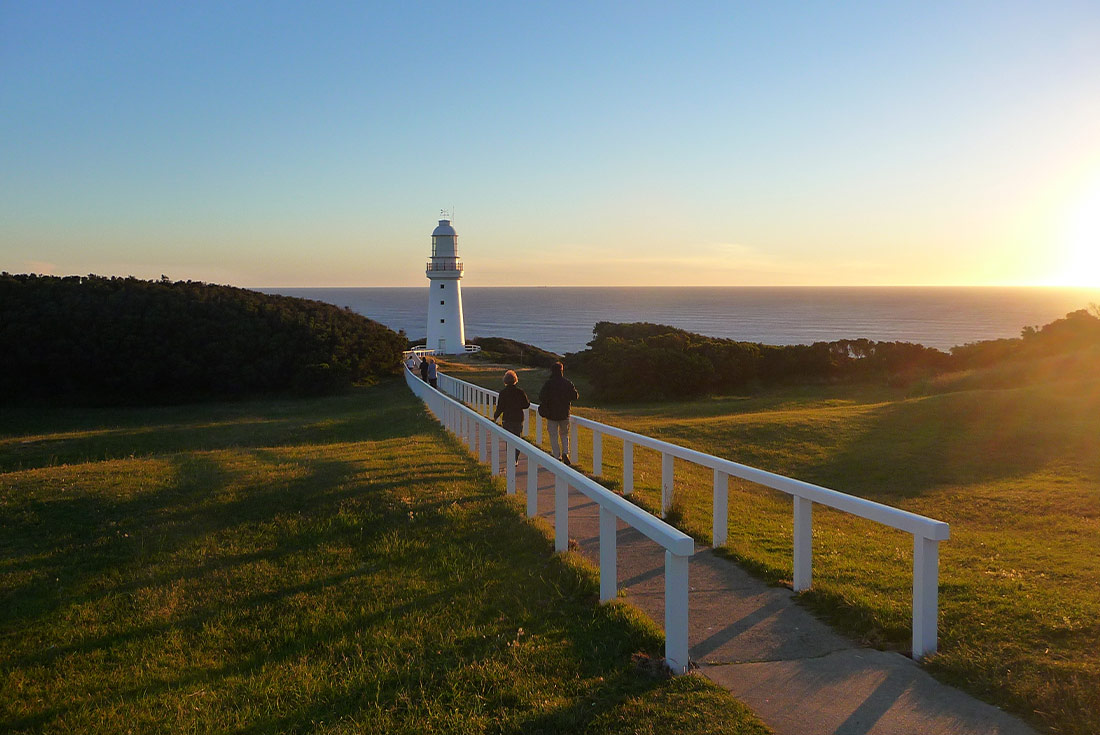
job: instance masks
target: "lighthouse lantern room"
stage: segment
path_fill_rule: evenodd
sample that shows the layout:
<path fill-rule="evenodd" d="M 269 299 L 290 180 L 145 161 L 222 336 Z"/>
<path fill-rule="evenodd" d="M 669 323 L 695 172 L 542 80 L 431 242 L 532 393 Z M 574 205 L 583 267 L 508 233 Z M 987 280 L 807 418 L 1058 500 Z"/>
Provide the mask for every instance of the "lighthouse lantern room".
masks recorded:
<path fill-rule="evenodd" d="M 457 234 L 449 219 L 441 219 L 432 234 L 432 246 L 431 257 L 426 266 L 426 275 L 430 282 L 428 306 L 428 318 L 426 347 L 442 354 L 459 354 L 465 351 L 465 340 L 460 281 L 463 275 L 463 263 L 458 260 L 457 243 Z"/>

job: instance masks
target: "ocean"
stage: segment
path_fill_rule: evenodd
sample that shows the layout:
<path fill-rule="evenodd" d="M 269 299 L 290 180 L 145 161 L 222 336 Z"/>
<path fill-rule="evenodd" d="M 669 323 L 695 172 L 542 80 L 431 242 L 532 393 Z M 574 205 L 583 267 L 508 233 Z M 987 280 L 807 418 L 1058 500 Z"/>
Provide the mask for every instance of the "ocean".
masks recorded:
<path fill-rule="evenodd" d="M 915 342 L 944 350 L 973 341 L 1019 336 L 1023 326 L 1039 326 L 1100 301 L 1100 289 L 1028 288 L 869 287 L 847 288 L 787 287 L 475 287 L 462 289 L 466 337 L 508 337 L 561 354 L 581 350 L 592 338 L 592 329 L 597 321 L 662 323 L 711 336 L 780 345 L 801 344 L 849 338 Z M 351 309 L 416 339 L 426 336 L 427 284 L 418 288 L 289 288 L 257 290 L 323 301 Z"/>

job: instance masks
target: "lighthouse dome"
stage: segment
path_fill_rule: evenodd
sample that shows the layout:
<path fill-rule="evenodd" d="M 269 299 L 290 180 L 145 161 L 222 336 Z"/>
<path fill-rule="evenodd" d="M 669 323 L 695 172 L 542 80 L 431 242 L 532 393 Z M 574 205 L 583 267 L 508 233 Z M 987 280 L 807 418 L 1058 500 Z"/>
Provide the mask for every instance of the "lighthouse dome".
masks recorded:
<path fill-rule="evenodd" d="M 439 224 L 435 229 L 432 234 L 433 237 L 446 236 L 455 236 L 456 233 L 449 220 L 439 220 Z"/>

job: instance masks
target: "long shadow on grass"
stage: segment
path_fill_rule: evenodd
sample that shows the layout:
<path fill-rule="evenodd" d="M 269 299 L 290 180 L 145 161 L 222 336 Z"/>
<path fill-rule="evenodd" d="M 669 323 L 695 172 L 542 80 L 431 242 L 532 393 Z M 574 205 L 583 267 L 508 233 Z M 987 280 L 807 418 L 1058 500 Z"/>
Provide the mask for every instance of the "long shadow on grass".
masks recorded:
<path fill-rule="evenodd" d="M 414 482 L 406 474 L 380 473 L 348 486 L 347 480 L 363 470 L 358 464 L 311 460 L 312 474 L 282 488 L 256 486 L 229 501 L 210 500 L 212 489 L 241 479 L 208 457 L 180 456 L 177 482 L 163 491 L 116 504 L 84 496 L 59 503 L 43 526 L 73 527 L 63 539 L 65 547 L 53 555 L 45 574 L 66 573 L 68 588 L 95 589 L 97 579 L 133 565 L 133 544 L 119 544 L 112 538 L 104 545 L 98 523 L 79 525 L 78 518 L 145 518 L 149 533 L 167 537 L 154 555 L 169 558 L 186 546 L 289 513 L 310 515 L 317 525 L 281 538 L 271 549 L 221 557 L 100 591 L 57 596 L 15 609 L 7 608 L 5 626 L 24 618 L 46 619 L 61 607 L 84 606 L 110 596 L 152 587 L 166 588 L 180 581 L 200 581 L 221 571 L 259 562 L 279 565 L 292 557 L 341 540 L 369 549 L 373 539 L 405 517 L 405 509 L 390 499 L 388 492 L 414 484 L 458 480 L 458 476 L 424 470 Z M 370 567 L 361 564 L 348 571 L 236 599 L 230 604 L 201 605 L 161 623 L 129 626 L 116 632 L 13 657 L 4 666 L 46 666 L 66 657 L 87 655 L 151 641 L 174 630 L 199 631 L 209 622 L 232 612 L 276 607 L 284 600 L 300 594 L 311 594 L 368 574 Z M 353 529 L 335 526 L 330 522 L 346 499 L 373 495 L 375 500 L 367 517 L 375 523 L 371 528 Z M 145 680 L 132 691 L 143 694 L 210 678 L 206 673 L 158 683 Z M 54 710 L 1 724 L 8 728 L 26 728 L 59 715 L 63 709 Z M 273 656 L 263 656 L 225 667 L 225 676 L 271 663 Z M 252 455 L 273 464 L 285 464 L 288 459 L 279 452 L 258 450 Z M 24 588 L 11 597 L 25 602 L 34 592 Z M 112 686 L 109 699 L 122 693 Z M 100 548 L 99 554 L 87 554 L 88 548 Z M 362 563 L 371 560 L 368 553 L 360 555 Z"/>
<path fill-rule="evenodd" d="M 351 463 L 306 459 L 310 473 L 289 483 L 252 487 L 232 495 L 218 493 L 218 489 L 241 482 L 244 471 L 232 471 L 208 455 L 180 455 L 175 458 L 176 471 L 173 483 L 160 491 L 117 502 L 100 495 L 76 495 L 42 504 L 35 523 L 10 523 L 10 546 L 22 549 L 23 561 L 13 552 L 4 568 L 9 572 L 33 568 L 36 579 L 9 592 L 0 619 L 5 627 L 21 620 L 44 617 L 63 607 L 80 605 L 145 588 L 198 580 L 228 569 L 263 562 L 273 563 L 322 542 L 323 533 L 297 535 L 291 543 L 285 539 L 265 550 L 203 558 L 198 564 L 189 556 L 176 562 L 175 558 L 205 540 L 223 538 L 232 531 L 261 527 L 280 516 L 309 511 L 335 518 L 342 503 L 365 492 L 383 493 L 411 484 L 407 473 L 374 473 L 353 483 L 364 468 Z M 262 464 L 279 466 L 295 460 L 275 450 L 253 450 L 247 454 Z M 453 481 L 458 478 L 429 466 L 416 474 L 419 482 Z M 376 525 L 372 531 L 356 531 L 358 540 L 366 541 L 382 526 Z M 54 659 L 76 645 L 50 649 L 48 659 Z M 113 579 L 128 580 L 103 584 L 96 581 L 108 571 Z M 395 504 L 383 510 L 393 516 L 407 512 Z M 42 534 L 44 528 L 58 530 Z"/>
<path fill-rule="evenodd" d="M 1062 444 L 1050 434 L 1058 422 L 1055 409 L 1040 402 L 1023 400 L 1019 395 L 974 391 L 885 404 L 863 418 L 864 430 L 826 460 L 798 468 L 797 477 L 866 497 L 884 499 L 916 496 L 945 485 L 980 483 L 1027 475 L 1044 467 L 1056 457 Z"/>
<path fill-rule="evenodd" d="M 122 500 L 87 495 L 53 498 L 36 509 L 40 522 L 15 528 L 9 547 L 40 571 L 34 582 L 16 589 L 2 607 L 5 638 L 28 641 L 7 652 L 4 670 L 92 670 L 106 659 L 125 669 L 131 659 L 167 656 L 167 640 L 186 639 L 188 653 L 182 664 L 169 657 L 149 670 L 179 669 L 179 675 L 136 679 L 130 687 L 111 683 L 72 683 L 56 705 L 0 722 L 0 729 L 36 728 L 69 714 L 123 706 L 141 709 L 151 697 L 174 697 L 184 688 L 240 689 L 242 679 L 261 698 L 267 673 L 309 665 L 327 685 L 298 706 L 262 715 L 240 731 L 294 730 L 322 720 L 361 716 L 373 706 L 400 725 L 408 693 L 423 687 L 437 708 L 454 709 L 448 697 L 482 696 L 487 675 L 494 693 L 486 704 L 495 714 L 544 729 L 570 730 L 625 700 L 662 684 L 629 664 L 630 654 L 640 650 L 659 656 L 661 637 L 615 608 L 598 607 L 596 581 L 552 554 L 549 539 L 488 487 L 488 475 L 437 429 L 431 432 L 437 446 L 391 466 L 385 461 L 324 459 L 301 447 L 232 453 L 249 461 L 243 469 L 210 455 L 176 455 L 174 480 L 166 487 Z M 546 655 L 560 656 L 552 666 L 566 669 L 564 695 L 586 700 L 546 713 L 508 687 L 531 667 L 542 672 Z M 185 603 L 160 620 L 126 605 L 113 605 L 144 590 L 159 594 L 183 583 Z M 91 629 L 111 632 L 87 635 L 76 629 L 72 644 L 42 650 L 67 610 L 79 608 L 99 615 Z M 297 463 L 306 470 L 274 485 L 248 478 L 249 467 Z M 551 642 L 516 669 L 509 661 L 528 641 Z M 118 533 L 113 522 L 140 529 L 148 541 L 143 548 Z M 256 566 L 270 567 L 262 584 L 247 581 Z M 305 611 L 342 610 L 341 615 L 317 618 Z M 344 677 L 348 660 L 363 662 Z M 424 415 L 414 412 L 413 425 L 424 426 Z M 381 655 L 392 664 L 379 669 Z M 376 652 L 374 640 L 388 641 Z"/>
<path fill-rule="evenodd" d="M 0 472 L 179 452 L 290 445 L 317 445 L 344 442 L 385 440 L 408 435 L 419 418 L 419 403 L 402 387 L 390 383 L 359 389 L 343 396 L 313 399 L 243 402 L 239 404 L 133 409 L 104 409 L 90 414 L 87 409 L 74 409 L 70 412 L 58 411 L 56 425 L 42 428 L 36 437 L 13 429 L 11 420 L 4 422 L 9 426 L 6 436 L 0 434 Z"/>

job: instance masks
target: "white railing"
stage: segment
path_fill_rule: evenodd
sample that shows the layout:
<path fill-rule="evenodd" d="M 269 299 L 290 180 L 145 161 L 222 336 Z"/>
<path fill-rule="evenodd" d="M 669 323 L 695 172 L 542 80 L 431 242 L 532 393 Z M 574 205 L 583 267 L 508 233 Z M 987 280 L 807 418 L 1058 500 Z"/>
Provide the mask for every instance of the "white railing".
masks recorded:
<path fill-rule="evenodd" d="M 725 545 L 728 535 L 728 478 L 733 476 L 789 494 L 793 501 L 793 587 L 796 592 L 810 589 L 812 574 L 812 520 L 814 503 L 835 509 L 910 533 L 913 537 L 912 656 L 916 659 L 935 653 L 937 648 L 939 542 L 949 539 L 949 524 L 879 503 L 741 464 L 574 415 L 570 423 L 570 455 L 578 457 L 578 427 L 582 426 L 593 431 L 593 475 L 602 475 L 602 438 L 605 434 L 623 440 L 623 466 L 622 493 L 629 496 L 634 486 L 634 446 L 645 447 L 659 452 L 662 458 L 661 511 L 663 516 L 672 504 L 674 485 L 674 463 L 676 458 L 713 470 L 713 497 L 712 546 Z M 498 393 L 440 373 L 440 388 L 491 417 Z M 543 423 L 533 403 L 534 444 L 541 444 Z"/>
<path fill-rule="evenodd" d="M 555 479 L 554 543 L 556 552 L 568 550 L 568 487 L 574 488 L 599 505 L 599 558 L 601 603 L 617 598 L 617 520 L 622 520 L 665 548 L 665 657 L 667 665 L 676 673 L 686 673 L 688 665 L 688 560 L 694 553 L 694 542 L 691 537 L 562 463 L 521 437 L 507 431 L 485 415 L 489 392 L 442 374 L 438 378 L 441 386 L 445 383 L 470 398 L 479 397 L 476 410 L 429 386 L 405 369 L 406 383 L 444 426 L 462 441 L 484 462 L 491 462 L 492 474 L 500 474 L 501 444 L 505 444 L 504 462 L 507 494 L 516 494 L 516 463 L 511 460 L 516 449 L 527 458 L 526 512 L 528 517 L 536 516 L 538 505 L 538 467 L 548 470 Z"/>
<path fill-rule="evenodd" d="M 417 345 L 408 350 L 403 351 L 402 356 L 403 361 L 410 355 L 414 354 L 418 357 L 440 354 L 437 349 L 430 349 L 423 345 Z M 464 353 L 468 354 L 482 351 L 481 345 L 467 344 L 463 346 Z"/>

